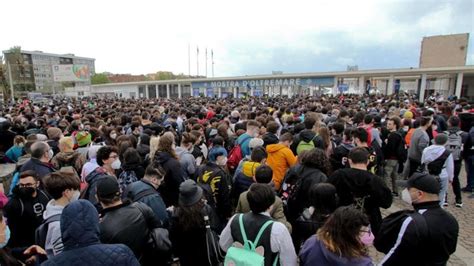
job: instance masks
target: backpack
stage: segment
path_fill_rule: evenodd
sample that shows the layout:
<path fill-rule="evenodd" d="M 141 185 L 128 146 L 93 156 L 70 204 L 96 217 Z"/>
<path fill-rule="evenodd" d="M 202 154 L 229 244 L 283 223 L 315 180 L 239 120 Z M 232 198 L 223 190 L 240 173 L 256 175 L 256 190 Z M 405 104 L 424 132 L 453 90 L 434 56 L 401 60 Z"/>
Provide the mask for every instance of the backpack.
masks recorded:
<path fill-rule="evenodd" d="M 236 144 L 230 151 L 228 156 L 227 165 L 230 171 L 232 172 L 236 169 L 240 162 L 243 158 L 243 155 L 241 145 L 251 138 L 249 135 L 248 137 L 244 138 L 243 139 L 240 143 L 238 142 L 236 142 Z"/>
<path fill-rule="evenodd" d="M 450 151 L 453 156 L 453 160 L 456 161 L 461 159 L 461 154 L 463 142 L 462 141 L 462 135 L 461 135 L 463 131 L 452 132 L 446 131 L 445 134 L 448 135 L 448 141 L 446 145 L 446 149 Z"/>
<path fill-rule="evenodd" d="M 49 227 L 49 223 L 60 221 L 61 215 L 62 214 L 56 214 L 51 216 L 47 219 L 43 221 L 41 225 L 36 229 L 35 234 L 35 244 L 45 249 L 46 240 Z"/>
<path fill-rule="evenodd" d="M 301 141 L 299 142 L 296 149 L 297 155 L 300 155 L 303 151 L 307 151 L 311 150 L 315 148 L 314 139 L 318 136 L 316 133 L 315 135 L 311 140 L 307 142 L 303 140 L 299 140 Z"/>
<path fill-rule="evenodd" d="M 128 185 L 134 182 L 138 181 L 138 179 L 135 172 L 132 170 L 125 170 L 121 172 L 117 179 L 119 184 L 120 190 L 122 192 L 125 190 Z"/>
<path fill-rule="evenodd" d="M 391 214 L 384 218 L 382 222 L 379 230 L 377 236 L 374 241 L 374 245 L 377 250 L 386 254 L 391 250 L 397 241 L 403 224 L 405 220 L 409 217 L 413 219 L 412 223 L 416 224 L 417 228 L 417 238 L 422 240 L 424 236 L 428 235 L 428 228 L 424 216 L 419 213 L 415 211 L 409 210 L 402 210 Z"/>
<path fill-rule="evenodd" d="M 450 153 L 446 148 L 445 150 L 443 153 L 443 154 L 433 161 L 427 164 L 428 173 L 432 175 L 439 176 L 444 166 L 446 159 L 449 157 Z"/>
<path fill-rule="evenodd" d="M 243 242 L 243 247 L 239 247 L 233 246 L 229 248 L 225 257 L 224 266 L 260 266 L 265 264 L 265 257 L 257 252 L 256 249 L 259 243 L 261 236 L 268 226 L 269 226 L 273 223 L 272 219 L 263 224 L 258 233 L 254 241 L 249 240 L 248 241 L 243 222 L 243 214 L 239 214 L 239 221 L 240 229 L 244 243 Z M 274 261 L 273 265 L 277 265 L 278 259 L 278 255 Z"/>

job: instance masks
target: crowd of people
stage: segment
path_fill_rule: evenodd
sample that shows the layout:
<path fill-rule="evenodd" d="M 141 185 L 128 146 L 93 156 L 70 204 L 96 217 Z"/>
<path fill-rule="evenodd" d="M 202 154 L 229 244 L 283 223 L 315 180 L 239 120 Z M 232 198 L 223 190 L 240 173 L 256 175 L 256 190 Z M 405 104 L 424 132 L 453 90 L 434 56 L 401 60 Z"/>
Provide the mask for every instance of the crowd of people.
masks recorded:
<path fill-rule="evenodd" d="M 370 245 L 386 254 L 381 265 L 445 265 L 456 248 L 459 229 L 457 221 L 445 208 L 450 206 L 463 208 L 463 192 L 474 198 L 474 109 L 466 99 L 416 101 L 407 95 L 381 96 L 335 96 L 226 99 L 209 98 L 165 99 L 52 99 L 48 104 L 31 102 L 27 99 L 0 108 L 0 161 L 16 165 L 12 176 L 0 186 L 0 265 L 262 265 L 374 265 L 369 253 Z M 397 196 L 414 207 L 382 218 L 381 208 L 389 208 Z M 461 188 L 460 174 L 464 163 L 467 187 Z M 455 202 L 448 202 L 447 193 L 455 194 Z"/>

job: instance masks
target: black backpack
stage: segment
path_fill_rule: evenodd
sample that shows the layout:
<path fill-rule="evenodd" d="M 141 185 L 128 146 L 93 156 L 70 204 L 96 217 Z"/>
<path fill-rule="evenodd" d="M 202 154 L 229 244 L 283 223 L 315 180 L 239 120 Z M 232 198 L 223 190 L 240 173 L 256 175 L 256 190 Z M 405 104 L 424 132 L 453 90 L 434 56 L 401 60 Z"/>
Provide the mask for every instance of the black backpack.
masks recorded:
<path fill-rule="evenodd" d="M 433 161 L 427 164 L 427 167 L 429 174 L 434 175 L 438 177 L 441 172 L 445 163 L 445 162 L 451 153 L 446 149 L 443 153 L 443 154 Z"/>
<path fill-rule="evenodd" d="M 45 248 L 46 241 L 49 225 L 50 223 L 60 221 L 61 215 L 62 214 L 57 214 L 51 216 L 42 222 L 42 224 L 36 229 L 35 234 L 35 241 L 36 245 L 41 246 L 44 250 Z"/>

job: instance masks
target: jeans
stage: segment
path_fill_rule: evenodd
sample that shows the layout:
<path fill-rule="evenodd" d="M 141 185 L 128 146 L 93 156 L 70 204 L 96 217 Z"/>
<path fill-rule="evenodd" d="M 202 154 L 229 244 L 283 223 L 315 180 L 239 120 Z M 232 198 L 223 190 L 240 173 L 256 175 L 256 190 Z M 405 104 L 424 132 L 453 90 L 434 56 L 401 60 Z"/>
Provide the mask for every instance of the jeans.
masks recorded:
<path fill-rule="evenodd" d="M 467 187 L 472 189 L 474 184 L 474 155 L 472 155 L 468 157 L 465 162 L 465 166 L 467 175 Z"/>
<path fill-rule="evenodd" d="M 443 205 L 446 199 L 446 195 L 448 186 L 448 179 L 447 177 L 445 178 L 441 178 L 440 180 L 440 184 L 441 186 L 439 196 L 440 206 L 444 206 Z"/>
<path fill-rule="evenodd" d="M 453 193 L 455 194 L 455 199 L 456 203 L 458 203 L 462 202 L 461 189 L 459 178 L 459 176 L 462 164 L 462 160 L 457 160 L 455 161 L 454 162 L 454 176 L 452 184 Z"/>
<path fill-rule="evenodd" d="M 398 160 L 395 160 L 389 159 L 385 161 L 384 174 L 384 178 L 387 185 L 391 179 L 392 188 L 392 192 L 397 193 L 398 193 L 398 188 L 396 182 L 398 178 Z"/>

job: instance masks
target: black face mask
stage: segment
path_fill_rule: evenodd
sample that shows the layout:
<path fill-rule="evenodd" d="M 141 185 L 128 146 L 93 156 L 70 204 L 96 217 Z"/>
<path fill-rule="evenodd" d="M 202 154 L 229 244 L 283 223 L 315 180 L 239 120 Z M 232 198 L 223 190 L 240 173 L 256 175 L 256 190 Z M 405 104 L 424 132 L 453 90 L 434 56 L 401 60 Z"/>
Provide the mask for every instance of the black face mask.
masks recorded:
<path fill-rule="evenodd" d="M 18 188 L 18 193 L 21 198 L 32 198 L 34 193 L 36 190 L 36 188 L 32 187 L 21 187 L 23 188 Z"/>

